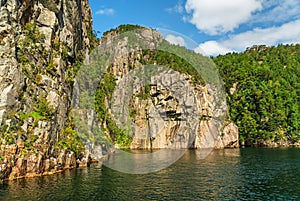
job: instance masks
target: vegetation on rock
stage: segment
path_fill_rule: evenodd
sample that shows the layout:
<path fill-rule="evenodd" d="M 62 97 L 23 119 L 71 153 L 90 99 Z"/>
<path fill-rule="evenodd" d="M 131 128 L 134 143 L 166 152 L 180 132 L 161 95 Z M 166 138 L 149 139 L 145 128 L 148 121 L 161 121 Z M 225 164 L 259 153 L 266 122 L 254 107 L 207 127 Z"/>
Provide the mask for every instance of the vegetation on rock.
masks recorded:
<path fill-rule="evenodd" d="M 77 73 L 85 57 L 90 50 L 97 45 L 97 39 L 92 30 L 91 12 L 87 0 L 73 2 L 47 1 L 19 1 L 16 5 L 5 1 L 2 6 L 5 11 L 5 18 L 3 22 L 6 26 L 5 33 L 0 35 L 1 52 L 1 73 L 5 79 L 1 79 L 1 95 L 2 105 L 0 118 L 0 156 L 1 160 L 0 180 L 39 175 L 49 172 L 53 173 L 67 168 L 76 167 L 76 163 L 83 165 L 88 165 L 90 156 L 83 154 L 84 147 L 80 139 L 81 133 L 75 131 L 75 127 L 71 120 L 71 107 L 73 83 Z M 22 165 L 16 168 L 17 163 Z M 63 4 L 66 9 L 62 9 Z"/>
<path fill-rule="evenodd" d="M 107 74 L 104 74 L 98 87 L 95 98 L 95 108 L 98 115 L 101 121 L 107 125 L 108 132 L 113 141 L 121 147 L 126 147 L 130 146 L 132 139 L 132 137 L 126 134 L 124 130 L 121 130 L 116 124 L 111 115 L 108 111 L 108 105 L 107 107 L 106 102 L 111 102 L 111 96 L 116 86 L 116 80 L 114 76 L 110 73 L 105 73 Z"/>
<path fill-rule="evenodd" d="M 289 141 L 292 143 L 300 141 L 300 44 L 296 45 L 280 45 L 277 47 L 255 46 L 242 53 L 232 53 L 222 56 L 217 56 L 214 61 L 220 69 L 221 77 L 224 78 L 231 119 L 238 125 L 239 129 L 241 143 L 247 145 L 258 145 L 256 146 L 268 145 L 268 142 L 274 142 L 282 140 L 286 142 Z"/>
<path fill-rule="evenodd" d="M 111 29 L 103 33 L 103 36 L 107 36 L 109 33 L 116 32 L 116 34 L 120 34 L 125 33 L 129 31 L 132 31 L 138 29 L 144 28 L 144 27 L 139 25 L 125 24 L 126 25 L 121 25 L 116 28 Z"/>
<path fill-rule="evenodd" d="M 206 61 L 209 59 L 177 45 L 173 45 L 165 40 L 159 43 L 159 48 L 151 50 L 149 49 L 143 49 L 144 45 L 137 39 L 135 34 L 139 33 L 138 31 L 132 33 L 127 31 L 137 30 L 143 28 L 143 27 L 135 25 L 122 25 L 105 33 L 102 40 L 107 40 L 106 36 L 108 36 L 110 32 L 115 32 L 115 34 L 124 34 L 125 37 L 129 37 L 129 43 L 127 48 L 134 47 L 142 48 L 139 50 L 140 56 L 132 55 L 131 58 L 134 62 L 128 62 L 128 66 L 130 70 L 134 69 L 142 65 L 151 64 L 165 66 L 184 74 L 191 78 L 192 82 L 195 84 L 204 84 L 204 81 L 199 73 L 186 58 L 190 58 L 190 61 L 196 61 L 199 65 L 199 60 L 201 61 L 200 65 L 204 65 Z M 111 100 L 111 96 L 113 93 L 116 86 L 116 76 L 111 73 L 113 68 L 111 65 L 103 75 L 96 94 L 95 102 L 96 110 L 102 124 L 104 124 L 112 141 L 122 147 L 128 147 L 131 143 L 133 136 L 128 136 L 127 133 L 126 128 L 118 128 L 109 111 Z M 146 99 L 150 97 L 150 87 L 145 85 L 144 91 L 134 95 L 142 99 Z M 91 97 L 90 94 L 83 92 L 80 98 L 81 99 L 80 104 L 88 104 L 94 101 L 84 101 Z M 134 116 L 136 111 L 134 108 L 129 108 L 129 116 Z"/>

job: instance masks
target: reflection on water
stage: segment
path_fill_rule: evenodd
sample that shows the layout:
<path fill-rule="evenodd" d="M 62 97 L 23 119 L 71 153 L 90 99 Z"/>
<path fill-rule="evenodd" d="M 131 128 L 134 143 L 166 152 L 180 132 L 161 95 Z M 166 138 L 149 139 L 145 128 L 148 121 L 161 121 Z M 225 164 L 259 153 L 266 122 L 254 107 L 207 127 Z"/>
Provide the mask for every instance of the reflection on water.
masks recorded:
<path fill-rule="evenodd" d="M 202 160 L 202 152 L 198 150 L 190 150 L 185 153 L 180 160 L 169 167 L 157 172 L 149 174 L 129 174 L 121 173 L 99 164 L 89 168 L 80 169 L 67 171 L 62 174 L 55 175 L 38 178 L 24 179 L 7 183 L 0 187 L 0 200 L 300 200 L 300 149 L 252 149 L 238 149 L 216 150 L 212 152 L 209 156 Z"/>
<path fill-rule="evenodd" d="M 109 160 L 104 162 L 104 165 L 110 168 L 124 173 L 135 174 L 146 174 L 155 172 L 163 169 L 171 165 L 183 156 L 187 149 L 161 149 L 163 150 L 147 151 L 136 151 L 132 152 L 117 150 L 115 154 L 111 156 Z"/>

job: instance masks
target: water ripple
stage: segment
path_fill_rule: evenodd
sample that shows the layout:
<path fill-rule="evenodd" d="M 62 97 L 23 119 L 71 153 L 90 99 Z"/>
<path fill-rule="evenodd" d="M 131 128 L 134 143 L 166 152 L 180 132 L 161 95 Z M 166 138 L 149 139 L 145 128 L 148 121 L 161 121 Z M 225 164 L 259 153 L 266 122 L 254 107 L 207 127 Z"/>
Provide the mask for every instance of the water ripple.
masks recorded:
<path fill-rule="evenodd" d="M 187 152 L 181 159 L 171 166 L 156 173 L 137 175 L 126 174 L 115 171 L 104 166 L 98 165 L 88 168 L 67 171 L 61 174 L 37 178 L 23 179 L 9 182 L 0 186 L 0 200 L 106 200 L 211 200 L 300 200 L 300 149 L 240 149 L 218 150 L 212 152 L 207 158 L 200 160 L 199 157 L 201 154 L 199 150 L 192 150 Z"/>

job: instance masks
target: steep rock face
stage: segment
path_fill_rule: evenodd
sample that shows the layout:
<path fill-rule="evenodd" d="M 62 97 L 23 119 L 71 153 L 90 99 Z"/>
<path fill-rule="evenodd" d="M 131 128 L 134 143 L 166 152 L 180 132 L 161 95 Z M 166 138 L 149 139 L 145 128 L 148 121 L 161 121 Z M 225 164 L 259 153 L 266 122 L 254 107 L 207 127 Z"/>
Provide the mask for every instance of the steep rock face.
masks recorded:
<path fill-rule="evenodd" d="M 122 142 L 122 140 L 118 142 L 118 137 L 114 134 L 119 132 L 111 132 L 110 126 L 111 122 L 106 120 L 109 116 L 116 121 L 116 125 L 128 131 L 133 139 L 127 146 L 132 149 L 189 148 L 213 148 L 238 147 L 238 130 L 236 126 L 228 120 L 227 108 L 225 99 L 218 99 L 217 91 L 215 86 L 207 84 L 193 83 L 193 76 L 185 73 L 180 73 L 169 68 L 163 69 L 151 58 L 153 53 L 163 41 L 162 36 L 157 32 L 151 29 L 146 28 L 136 29 L 139 31 L 133 31 L 133 35 L 127 32 L 123 35 L 120 29 L 106 33 L 102 39 L 99 52 L 103 51 L 101 55 L 109 55 L 108 61 L 102 63 L 106 68 L 105 72 L 111 73 L 116 80 L 116 88 L 112 96 L 104 101 L 108 111 L 101 121 L 106 133 L 113 139 L 117 138 L 116 143 Z M 138 76 L 147 74 L 143 67 L 145 63 L 153 65 L 156 72 L 151 76 L 141 78 Z"/>
<path fill-rule="evenodd" d="M 83 150 L 78 143 L 73 148 L 69 146 L 76 136 L 73 132 L 70 117 L 71 102 L 73 79 L 80 64 L 78 61 L 82 60 L 89 52 L 92 30 L 91 11 L 87 0 L 60 0 L 56 1 L 36 0 L 1 0 L 0 19 L 0 101 L 1 146 L 0 151 L 0 179 L 30 176 L 59 171 L 63 169 L 76 166 L 75 151 Z M 67 151 L 63 148 L 69 148 L 73 151 Z"/>
<path fill-rule="evenodd" d="M 229 121 L 218 121 L 213 118 L 215 114 L 215 110 L 210 93 L 209 85 L 196 87 L 191 89 L 190 83 L 186 82 L 190 78 L 187 76 L 171 70 L 165 72 L 154 79 L 156 84 L 151 84 L 149 98 L 140 98 L 139 95 L 133 97 L 130 110 L 135 112 L 132 118 L 133 123 L 134 137 L 130 147 L 133 149 L 139 149 L 184 148 L 215 148 L 219 149 L 226 148 L 234 148 L 239 147 L 238 136 L 238 129 L 236 125 Z M 166 87 L 166 82 L 170 82 L 173 87 L 179 84 L 185 86 L 178 92 L 172 92 Z M 123 99 L 116 95 L 116 99 Z M 226 109 L 226 104 L 222 106 Z M 221 123 L 224 125 L 216 125 Z M 188 90 L 191 94 L 187 93 Z"/>

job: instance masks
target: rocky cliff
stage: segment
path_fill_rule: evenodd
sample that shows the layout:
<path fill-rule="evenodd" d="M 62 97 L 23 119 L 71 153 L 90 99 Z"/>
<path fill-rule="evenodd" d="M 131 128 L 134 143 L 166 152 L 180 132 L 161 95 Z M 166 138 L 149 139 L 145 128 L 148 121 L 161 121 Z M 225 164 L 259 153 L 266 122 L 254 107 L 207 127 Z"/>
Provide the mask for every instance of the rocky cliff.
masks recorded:
<path fill-rule="evenodd" d="M 0 122 L 1 128 L 0 157 L 0 179 L 24 177 L 53 173 L 68 168 L 76 167 L 76 159 L 80 158 L 84 161 L 89 160 L 79 154 L 84 150 L 83 146 L 78 139 L 77 133 L 73 130 L 72 119 L 70 114 L 73 80 L 80 63 L 89 52 L 93 40 L 91 15 L 91 11 L 87 0 L 1 0 L 0 19 Z"/>
<path fill-rule="evenodd" d="M 134 149 L 165 148 L 221 148 L 238 146 L 238 128 L 228 120 L 225 100 L 218 99 L 220 89 L 214 84 L 209 82 L 210 68 L 199 73 L 188 63 L 193 61 L 185 56 L 187 50 L 168 44 L 157 31 L 145 28 L 126 26 L 106 33 L 95 50 L 91 52 L 98 42 L 92 31 L 91 11 L 87 0 L 58 0 L 54 1 L 36 0 L 1 0 L 0 19 L 0 132 L 0 179 L 11 179 L 56 173 L 68 168 L 88 165 L 92 159 L 99 159 L 107 152 L 106 148 L 109 143 Z M 126 31 L 136 29 L 140 30 L 132 35 Z M 150 72 L 145 68 L 150 63 Z M 202 79 L 200 75 L 204 75 L 208 80 Z M 180 57 L 176 51 L 183 52 Z"/>
<path fill-rule="evenodd" d="M 99 75 L 100 86 L 91 82 L 87 75 L 87 70 L 83 70 L 82 80 L 78 80 L 78 94 L 75 99 L 82 108 L 78 107 L 81 121 L 78 125 L 89 125 L 85 132 L 89 136 L 99 124 L 102 129 L 102 133 L 119 147 L 125 147 L 133 149 L 154 149 L 169 148 L 173 149 L 190 148 L 213 148 L 238 147 L 238 128 L 229 120 L 225 97 L 222 93 L 222 88 L 215 86 L 222 84 L 217 82 L 219 78 L 208 58 L 199 55 L 182 47 L 174 46 L 165 41 L 160 33 L 148 28 L 129 25 L 125 25 L 105 33 L 98 47 L 89 58 L 87 69 Z M 86 95 L 92 93 L 96 91 L 96 110 L 99 118 L 97 122 L 90 115 L 82 115 L 87 113 L 94 114 L 89 106 Z M 92 142 L 98 138 L 94 134 Z"/>

